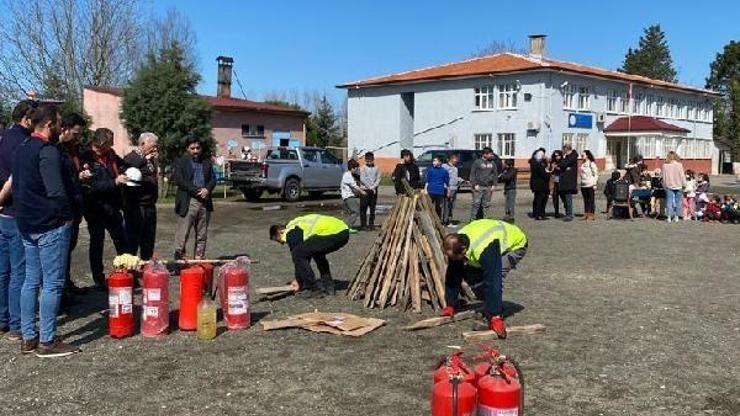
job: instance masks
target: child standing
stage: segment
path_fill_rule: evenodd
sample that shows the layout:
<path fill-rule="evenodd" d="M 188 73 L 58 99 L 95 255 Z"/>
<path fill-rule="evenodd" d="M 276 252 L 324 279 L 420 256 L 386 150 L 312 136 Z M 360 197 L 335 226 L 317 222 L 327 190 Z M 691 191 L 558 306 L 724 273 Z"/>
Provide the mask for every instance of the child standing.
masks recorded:
<path fill-rule="evenodd" d="M 686 221 L 696 219 L 696 194 L 697 184 L 693 170 L 687 170 L 686 175 L 686 184 L 684 189 L 683 204 L 683 219 Z"/>
<path fill-rule="evenodd" d="M 652 196 L 651 201 L 651 205 L 652 213 L 655 217 L 657 219 L 661 217 L 663 213 L 665 206 L 665 199 L 666 195 L 665 191 L 663 187 L 662 176 L 662 172 L 658 167 L 653 173 L 651 180 Z"/>
<path fill-rule="evenodd" d="M 360 214 L 360 198 L 367 194 L 361 189 L 355 176 L 358 174 L 359 164 L 356 160 L 350 159 L 347 164 L 348 170 L 343 174 L 341 182 L 341 196 L 343 201 L 345 222 L 350 227 L 350 233 L 357 233 L 357 227 Z"/>
<path fill-rule="evenodd" d="M 441 161 L 439 157 L 435 156 L 432 161 L 432 167 L 429 168 L 426 173 L 426 190 L 434 203 L 436 213 L 441 221 L 442 217 L 442 209 L 448 193 L 450 178 L 448 171 L 442 167 Z"/>
<path fill-rule="evenodd" d="M 444 226 L 451 226 L 454 207 L 461 180 L 460 179 L 457 165 L 459 160 L 459 155 L 455 154 L 451 154 L 447 162 L 443 167 L 449 173 L 449 180 L 448 195 L 445 201 L 442 221 Z"/>
<path fill-rule="evenodd" d="M 514 159 L 507 159 L 504 163 L 504 169 L 502 173 L 499 177 L 499 182 L 504 182 L 505 208 L 505 216 L 503 220 L 509 222 L 515 222 L 516 188 L 517 170 L 514 166 Z"/>
<path fill-rule="evenodd" d="M 360 178 L 361 186 L 366 195 L 361 198 L 360 215 L 361 230 L 370 230 L 374 229 L 375 215 L 377 200 L 377 193 L 381 178 L 380 172 L 374 164 L 374 155 L 371 151 L 364 154 L 365 165 L 360 170 Z M 369 221 L 368 218 L 368 209 L 369 211 Z"/>

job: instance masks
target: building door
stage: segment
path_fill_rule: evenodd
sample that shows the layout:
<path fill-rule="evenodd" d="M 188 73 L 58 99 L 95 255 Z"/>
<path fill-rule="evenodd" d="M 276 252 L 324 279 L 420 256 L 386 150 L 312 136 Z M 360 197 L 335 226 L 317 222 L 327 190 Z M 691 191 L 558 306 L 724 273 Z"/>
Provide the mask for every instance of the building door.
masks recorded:
<path fill-rule="evenodd" d="M 623 147 L 623 142 L 621 138 L 607 138 L 607 148 L 605 164 L 605 170 L 610 171 L 621 168 L 623 165 L 622 155 Z"/>

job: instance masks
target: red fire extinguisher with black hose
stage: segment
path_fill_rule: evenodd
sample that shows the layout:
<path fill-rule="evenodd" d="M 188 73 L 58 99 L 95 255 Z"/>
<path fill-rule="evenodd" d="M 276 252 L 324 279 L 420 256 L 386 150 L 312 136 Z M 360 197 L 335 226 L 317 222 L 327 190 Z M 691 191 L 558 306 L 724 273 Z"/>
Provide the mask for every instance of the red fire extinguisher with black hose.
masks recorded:
<path fill-rule="evenodd" d="M 506 356 L 499 355 L 495 361 L 491 362 L 487 374 L 478 380 L 478 416 L 522 416 L 524 396 L 523 377 L 517 363 Z"/>
<path fill-rule="evenodd" d="M 447 376 L 434 384 L 432 394 L 432 416 L 475 416 L 478 402 L 476 387 L 470 382 L 466 380 L 475 374 L 472 372 L 463 372 L 459 366 L 460 360 L 450 360 L 450 365 L 444 365 L 441 368 Z M 438 370 L 435 374 L 435 380 L 440 373 Z"/>

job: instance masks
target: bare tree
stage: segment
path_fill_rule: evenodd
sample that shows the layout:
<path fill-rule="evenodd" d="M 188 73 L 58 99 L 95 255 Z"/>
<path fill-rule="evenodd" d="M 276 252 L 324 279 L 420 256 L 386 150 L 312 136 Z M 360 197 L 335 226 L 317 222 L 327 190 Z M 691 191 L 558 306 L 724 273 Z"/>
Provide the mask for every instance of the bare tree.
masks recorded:
<path fill-rule="evenodd" d="M 138 62 L 136 58 L 140 53 L 141 0 L 0 0 L 6 12 L 0 22 L 0 84 L 6 89 L 15 91 L 18 96 L 26 91 L 40 89 L 42 93 L 58 95 L 79 108 L 83 85 L 121 85 L 130 78 Z"/>
<path fill-rule="evenodd" d="M 528 52 L 520 44 L 511 40 L 499 41 L 501 40 L 496 40 L 484 47 L 479 49 L 475 52 L 471 54 L 471 57 L 481 57 L 494 54 L 505 53 L 525 54 Z"/>
<path fill-rule="evenodd" d="M 147 27 L 145 31 L 145 40 L 147 52 L 156 54 L 165 49 L 169 48 L 173 43 L 177 43 L 179 47 L 183 50 L 185 61 L 188 64 L 195 67 L 198 61 L 197 50 L 197 37 L 191 26 L 190 21 L 182 14 L 174 8 L 169 8 L 164 15 L 160 17 L 155 15 L 151 17 L 147 23 Z"/>

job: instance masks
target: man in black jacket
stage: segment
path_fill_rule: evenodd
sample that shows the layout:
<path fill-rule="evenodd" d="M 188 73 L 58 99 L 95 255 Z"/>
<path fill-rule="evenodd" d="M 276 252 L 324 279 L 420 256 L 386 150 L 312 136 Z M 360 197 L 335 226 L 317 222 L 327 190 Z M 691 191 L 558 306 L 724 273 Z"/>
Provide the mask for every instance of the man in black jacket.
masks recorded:
<path fill-rule="evenodd" d="M 92 276 L 97 290 L 103 291 L 107 290 L 104 272 L 103 255 L 105 232 L 107 230 L 114 244 L 117 254 L 124 254 L 127 247 L 122 214 L 122 204 L 121 187 L 125 185 L 128 179 L 124 174 L 125 169 L 123 160 L 115 154 L 112 148 L 114 137 L 113 132 L 106 128 L 99 128 L 94 133 L 89 150 L 81 154 L 80 158 L 82 166 L 79 178 L 82 184 L 84 200 L 84 216 L 86 220 L 90 237 L 89 258 Z"/>
<path fill-rule="evenodd" d="M 404 178 L 414 190 L 423 188 L 419 168 L 414 162 L 413 153 L 407 149 L 403 149 L 401 152 L 402 163 L 397 164 L 394 170 L 392 177 L 393 177 L 396 195 L 406 195 L 406 190 L 403 184 Z"/>
<path fill-rule="evenodd" d="M 135 168 L 132 173 L 140 173 L 142 178 L 130 178 L 124 190 L 124 212 L 129 253 L 134 255 L 138 254 L 143 261 L 152 259 L 155 244 L 157 219 L 156 212 L 156 204 L 158 197 L 158 166 L 157 161 L 158 155 L 157 148 L 158 138 L 154 133 L 146 132 L 140 135 L 138 139 L 138 146 L 124 157 L 125 164 L 130 168 Z"/>
<path fill-rule="evenodd" d="M 216 184 L 215 176 L 212 170 L 212 164 L 210 160 L 202 157 L 202 146 L 200 140 L 196 138 L 189 138 L 186 143 L 186 154 L 180 157 L 174 164 L 173 178 L 177 187 L 177 192 L 175 206 L 175 211 L 179 217 L 175 237 L 175 259 L 181 259 L 185 253 L 188 237 L 192 227 L 196 232 L 194 256 L 197 260 L 204 257 L 207 239 L 207 231 L 210 215 L 213 210 L 213 205 L 211 194 Z"/>
<path fill-rule="evenodd" d="M 559 181 L 558 186 L 558 192 L 564 197 L 565 213 L 564 221 L 573 221 L 573 203 L 572 196 L 578 192 L 578 154 L 569 143 L 562 147 L 563 157 L 558 166 Z"/>

